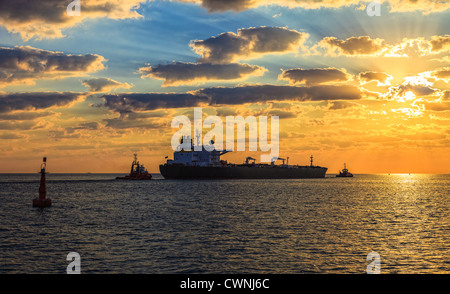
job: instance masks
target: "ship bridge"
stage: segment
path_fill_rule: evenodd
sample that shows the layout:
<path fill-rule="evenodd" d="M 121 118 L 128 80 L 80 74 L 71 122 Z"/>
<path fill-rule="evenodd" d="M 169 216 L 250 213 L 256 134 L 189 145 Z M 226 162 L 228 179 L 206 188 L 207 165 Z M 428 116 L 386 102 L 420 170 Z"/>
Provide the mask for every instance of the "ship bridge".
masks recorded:
<path fill-rule="evenodd" d="M 192 140 L 189 136 L 184 136 L 181 140 L 179 145 L 174 153 L 174 160 L 168 160 L 167 163 L 172 164 L 181 164 L 189 166 L 213 166 L 220 165 L 220 156 L 228 152 L 229 151 L 219 151 L 215 149 L 213 140 L 207 148 L 201 144 L 201 150 L 195 150 L 199 149 L 199 145 L 195 146 L 193 145 Z"/>

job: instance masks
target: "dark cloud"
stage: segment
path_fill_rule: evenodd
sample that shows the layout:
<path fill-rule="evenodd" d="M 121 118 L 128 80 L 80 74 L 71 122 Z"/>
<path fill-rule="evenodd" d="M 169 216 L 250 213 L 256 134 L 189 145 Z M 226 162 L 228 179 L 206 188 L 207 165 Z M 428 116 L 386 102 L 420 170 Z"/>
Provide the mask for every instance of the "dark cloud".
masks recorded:
<path fill-rule="evenodd" d="M 228 64 L 221 64 L 199 63 L 201 64 L 176 62 L 171 64 L 144 67 L 139 70 L 143 75 L 141 76 L 165 80 L 161 86 L 172 86 L 200 84 L 208 81 L 239 80 L 244 79 L 251 75 L 256 76 L 262 75 L 266 70 L 260 66 L 244 64 L 238 64 L 234 63 Z"/>
<path fill-rule="evenodd" d="M 130 85 L 131 84 L 118 82 L 108 78 L 92 78 L 94 79 L 84 80 L 82 84 L 90 88 L 90 92 L 108 92 L 112 89 L 120 88 L 124 88 L 127 89 L 133 87 Z"/>
<path fill-rule="evenodd" d="M 413 93 L 417 97 L 421 97 L 439 94 L 443 92 L 428 85 L 419 84 L 413 83 L 407 81 L 399 85 L 389 87 L 388 93 L 382 95 L 386 98 L 392 100 L 398 100 L 402 101 L 409 98 L 409 92 Z"/>
<path fill-rule="evenodd" d="M 385 85 L 389 84 L 389 83 L 392 78 L 392 76 L 386 73 L 382 72 L 376 72 L 370 71 L 368 72 L 363 72 L 359 74 L 359 80 L 363 83 L 367 83 L 373 81 L 377 81 L 379 85 Z"/>
<path fill-rule="evenodd" d="M 180 2 L 189 2 L 200 3 L 202 7 L 206 8 L 210 12 L 222 12 L 230 10 L 237 12 L 243 11 L 256 6 L 259 1 L 251 0 L 225 0 L 227 1 L 221 0 L 177 0 Z"/>
<path fill-rule="evenodd" d="M 53 115 L 55 113 L 46 111 L 44 112 L 29 112 L 9 113 L 0 113 L 0 120 L 12 120 L 16 121 L 33 120 L 43 117 L 45 117 Z"/>
<path fill-rule="evenodd" d="M 296 113 L 289 111 L 281 110 L 277 109 L 273 109 L 269 111 L 268 111 L 266 115 L 269 116 L 277 116 L 281 119 L 286 119 L 295 118 L 297 117 Z"/>
<path fill-rule="evenodd" d="M 163 108 L 172 108 L 193 107 L 197 106 L 201 103 L 206 103 L 208 102 L 207 98 L 188 93 L 126 93 L 124 94 L 116 94 L 104 95 L 102 96 L 105 101 L 104 107 L 105 106 L 116 112 L 125 113 L 136 111 L 145 111 Z"/>
<path fill-rule="evenodd" d="M 263 54 L 288 52 L 297 50 L 304 40 L 307 38 L 308 34 L 280 27 L 259 27 L 255 28 L 243 28 L 238 30 L 236 34 L 232 32 L 227 32 L 205 40 L 198 40 L 192 41 L 190 45 L 196 53 L 202 56 L 199 60 L 200 63 L 229 63 L 244 59 L 259 57 Z"/>
<path fill-rule="evenodd" d="M 437 90 L 425 85 L 416 85 L 409 83 L 405 84 L 403 84 L 398 86 L 400 96 L 401 95 L 409 91 L 413 92 L 416 96 L 426 96 L 431 95 L 439 91 Z"/>
<path fill-rule="evenodd" d="M 337 110 L 349 108 L 358 105 L 356 104 L 351 102 L 345 101 L 334 101 L 329 104 L 329 110 Z"/>
<path fill-rule="evenodd" d="M 433 36 L 430 42 L 432 46 L 431 51 L 433 52 L 437 52 L 450 49 L 450 35 L 445 35 L 443 36 Z"/>
<path fill-rule="evenodd" d="M 384 48 L 385 50 L 384 40 L 380 39 L 373 39 L 368 36 L 361 36 L 359 37 L 351 37 L 345 40 L 340 40 L 334 37 L 325 37 L 319 42 L 319 46 L 327 49 L 329 55 L 334 55 L 374 55 L 380 53 Z"/>
<path fill-rule="evenodd" d="M 21 139 L 26 137 L 25 135 L 14 133 L 8 132 L 6 133 L 1 133 L 0 135 L 0 139 L 5 140 Z"/>
<path fill-rule="evenodd" d="M 33 110 L 46 109 L 52 107 L 56 107 L 65 106 L 79 99 L 80 95 L 79 93 L 67 92 L 32 92 L 30 93 L 0 93 L 0 114 L 18 110 Z"/>
<path fill-rule="evenodd" d="M 443 68 L 445 69 L 440 69 L 436 70 L 431 73 L 435 78 L 445 80 L 449 80 L 450 78 L 450 68 Z"/>
<path fill-rule="evenodd" d="M 67 133 L 71 134 L 72 133 L 78 130 L 97 130 L 101 127 L 100 123 L 93 121 L 95 122 L 90 122 L 79 124 L 78 126 L 74 127 L 67 127 L 66 129 Z"/>
<path fill-rule="evenodd" d="M 292 84 L 304 83 L 307 85 L 312 85 L 324 83 L 335 82 L 339 82 L 346 81 L 351 77 L 343 70 L 334 68 L 316 69 L 304 69 L 299 68 L 295 69 L 284 70 L 278 79 L 288 80 Z"/>
<path fill-rule="evenodd" d="M 273 101 L 321 101 L 344 100 L 354 100 L 363 98 L 364 94 L 359 88 L 351 85 L 322 85 L 306 87 L 296 86 L 260 85 L 245 85 L 247 86 L 206 88 L 187 93 L 131 93 L 103 95 L 105 101 L 104 106 L 118 113 L 121 113 L 121 117 L 127 117 L 134 112 L 139 111 L 146 111 L 160 109 L 200 107 L 203 105 L 237 105 L 249 103 L 253 103 Z M 128 118 L 132 119 L 132 115 Z"/>
<path fill-rule="evenodd" d="M 39 49 L 28 46 L 17 46 L 13 48 L 0 47 L 0 85 L 37 79 L 44 78 L 61 78 L 62 76 L 82 74 L 99 70 L 104 68 L 103 63 L 106 60 L 101 56 L 93 54 L 79 55 L 66 54 L 61 52 L 56 52 Z"/>
<path fill-rule="evenodd" d="M 128 129 L 132 128 L 143 129 L 160 129 L 164 127 L 168 127 L 169 125 L 156 121 L 152 120 L 134 119 L 115 118 L 111 119 L 105 119 L 104 122 L 106 123 L 106 127 L 116 129 Z"/>
<path fill-rule="evenodd" d="M 446 101 L 440 101 L 442 102 L 431 103 L 431 102 L 423 104 L 425 105 L 425 110 L 434 111 L 450 111 L 450 102 Z"/>
<path fill-rule="evenodd" d="M 9 31 L 15 33 L 19 33 L 24 40 L 28 40 L 32 38 L 58 38 L 63 37 L 62 30 L 73 26 L 81 22 L 86 18 L 93 18 L 106 17 L 115 19 L 134 18 L 141 16 L 134 10 L 143 0 L 130 0 L 126 1 L 116 0 L 85 0 L 81 1 L 81 16 L 69 16 L 66 11 L 68 5 L 73 0 L 41 0 L 37 1 L 23 0 L 16 0 L 12 1 L 4 0 L 0 0 L 0 26 L 4 26 Z"/>
<path fill-rule="evenodd" d="M 105 101 L 105 106 L 116 112 L 124 114 L 136 111 L 145 111 L 163 108 L 179 108 L 200 106 L 204 104 L 213 105 L 238 105 L 248 103 L 254 103 L 272 101 L 283 101 L 287 100 L 296 101 L 319 101 L 342 100 L 350 100 L 361 99 L 364 94 L 359 88 L 351 85 L 322 85 L 306 87 L 296 86 L 260 85 L 247 85 L 227 88 L 223 87 L 207 88 L 194 91 L 190 93 L 139 93 L 104 95 L 102 96 Z"/>
<path fill-rule="evenodd" d="M 0 130 L 29 130 L 34 129 L 39 127 L 37 122 L 33 121 L 0 121 Z"/>
<path fill-rule="evenodd" d="M 221 105 L 234 104 L 255 103 L 269 101 L 281 101 L 285 100 L 302 101 L 317 101 L 340 100 L 348 100 L 361 99 L 363 94 L 358 87 L 350 85 L 320 85 L 307 87 L 295 86 L 261 85 L 248 85 L 229 88 L 222 88 L 222 87 L 202 89 L 195 92 L 199 96 L 203 95 L 209 98 L 212 105 L 217 104 Z"/>
<path fill-rule="evenodd" d="M 176 0 L 180 2 L 188 2 L 197 3 L 208 10 L 208 12 L 221 12 L 230 10 L 237 12 L 260 6 L 275 5 L 292 8 L 293 7 L 299 7 L 307 9 L 332 8 L 336 8 L 354 5 L 365 5 L 374 1 L 370 0 L 334 0 L 332 1 L 326 0 L 256 0 Z M 448 5 L 445 1 L 429 0 L 386 0 L 389 4 L 390 11 L 395 12 L 421 11 L 425 13 L 440 11 L 444 11 L 448 9 Z"/>

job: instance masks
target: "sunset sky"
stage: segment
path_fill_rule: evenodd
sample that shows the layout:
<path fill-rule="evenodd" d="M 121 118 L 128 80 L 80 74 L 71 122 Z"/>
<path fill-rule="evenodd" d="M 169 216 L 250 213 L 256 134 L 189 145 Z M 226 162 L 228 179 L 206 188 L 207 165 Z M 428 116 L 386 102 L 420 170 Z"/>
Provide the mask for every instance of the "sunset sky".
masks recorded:
<path fill-rule="evenodd" d="M 103 173 L 128 172 L 134 153 L 138 153 L 140 161 L 152 172 L 156 172 L 166 156 L 172 157 L 171 137 L 178 130 L 171 128 L 171 120 L 178 115 L 192 115 L 194 107 L 202 107 L 204 115 L 216 115 L 224 119 L 227 115 L 280 116 L 280 157 L 289 157 L 289 164 L 309 164 L 309 156 L 314 155 L 315 164 L 329 168 L 328 173 L 336 173 L 346 163 L 352 173 L 450 173 L 450 2 L 430 0 L 417 1 L 407 0 L 381 1 L 380 16 L 368 16 L 366 7 L 371 1 L 263 0 L 184 0 L 160 1 L 81 0 L 81 15 L 68 16 L 65 9 L 71 1 L 58 0 L 22 1 L 0 1 L 0 173 L 37 172 L 43 156 L 48 156 L 48 172 L 84 172 Z M 226 161 L 241 163 L 253 152 L 234 152 L 222 156 Z"/>

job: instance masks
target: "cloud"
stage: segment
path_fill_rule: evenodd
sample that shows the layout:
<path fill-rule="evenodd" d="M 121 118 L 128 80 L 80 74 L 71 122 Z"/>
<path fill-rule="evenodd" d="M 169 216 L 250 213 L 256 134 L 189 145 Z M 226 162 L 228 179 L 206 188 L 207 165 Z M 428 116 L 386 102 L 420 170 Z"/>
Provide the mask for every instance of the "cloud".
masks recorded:
<path fill-rule="evenodd" d="M 356 106 L 357 104 L 351 102 L 345 101 L 334 101 L 330 103 L 329 106 L 328 110 L 337 110 L 344 109 Z"/>
<path fill-rule="evenodd" d="M 205 105 L 215 106 L 220 105 L 235 105 L 273 101 L 321 101 L 344 100 L 353 100 L 362 99 L 366 94 L 357 87 L 352 85 L 335 85 L 297 86 L 261 85 L 244 85 L 233 87 L 217 87 L 200 89 L 187 93 L 133 93 L 113 94 L 103 95 L 102 97 L 105 101 L 104 106 L 122 115 L 126 115 L 133 112 L 139 112 L 160 109 L 198 107 Z"/>
<path fill-rule="evenodd" d="M 168 126 L 167 124 L 159 121 L 140 119 L 130 119 L 124 118 L 120 117 L 122 118 L 105 119 L 104 122 L 106 123 L 106 127 L 112 128 L 115 129 L 128 129 L 132 128 L 143 129 L 160 129 Z"/>
<path fill-rule="evenodd" d="M 259 66 L 246 64 L 238 64 L 234 63 L 228 64 L 194 63 L 188 63 L 176 62 L 171 64 L 151 66 L 140 68 L 139 70 L 142 75 L 141 77 L 147 77 L 165 80 L 162 85 L 163 87 L 185 85 L 196 85 L 210 81 L 239 80 L 243 80 L 250 76 L 261 76 L 267 70 Z"/>
<path fill-rule="evenodd" d="M 47 109 L 53 107 L 59 107 L 66 106 L 78 101 L 82 96 L 80 93 L 66 92 L 29 92 L 25 93 L 0 93 L 0 114 L 14 111 L 23 110 L 34 110 Z"/>
<path fill-rule="evenodd" d="M 40 127 L 38 122 L 34 121 L 0 121 L 0 130 L 28 130 L 35 129 Z"/>
<path fill-rule="evenodd" d="M 425 110 L 434 111 L 450 111 L 450 102 L 446 101 L 439 101 L 441 102 L 431 103 L 432 102 L 425 103 Z"/>
<path fill-rule="evenodd" d="M 82 123 L 75 127 L 70 127 L 66 128 L 66 129 L 68 133 L 72 133 L 77 130 L 97 130 L 99 129 L 101 125 L 98 122 L 94 121 L 92 122 L 90 122 Z"/>
<path fill-rule="evenodd" d="M 422 12 L 426 14 L 434 12 L 440 12 L 448 10 L 450 8 L 448 2 L 444 1 L 436 0 L 422 0 L 418 1 L 412 0 L 386 0 L 383 2 L 388 2 L 390 7 L 390 12 L 407 12 L 418 11 Z"/>
<path fill-rule="evenodd" d="M 427 40 L 421 37 L 412 39 L 404 38 L 399 44 L 387 46 L 387 50 L 383 54 L 384 56 L 393 57 L 419 57 L 426 56 L 443 52 L 450 50 L 450 35 L 445 35 L 443 36 L 432 36 L 431 40 Z"/>
<path fill-rule="evenodd" d="M 171 108 L 194 107 L 209 101 L 205 97 L 201 97 L 190 93 L 124 93 L 122 94 L 115 94 L 103 95 L 102 97 L 105 101 L 104 107 L 105 106 L 118 113 L 125 113 L 137 111 L 145 111 L 166 108 Z"/>
<path fill-rule="evenodd" d="M 405 38 L 397 44 L 386 44 L 384 40 L 379 38 L 373 39 L 368 36 L 351 37 L 345 40 L 340 40 L 334 37 L 325 37 L 317 44 L 310 49 L 315 54 L 319 54 L 323 53 L 327 55 L 334 56 L 346 55 L 347 56 L 366 56 L 399 57 L 422 57 L 441 53 L 450 50 L 450 35 L 445 35 L 443 36 L 432 36 L 430 40 L 427 40 L 421 37 L 409 39 Z"/>
<path fill-rule="evenodd" d="M 385 50 L 384 40 L 377 38 L 378 39 L 373 39 L 368 36 L 361 36 L 357 37 L 351 37 L 345 40 L 340 40 L 334 37 L 326 37 L 321 40 L 318 44 L 318 46 L 326 49 L 326 54 L 333 56 L 342 55 L 376 55 L 381 53 L 384 48 Z"/>
<path fill-rule="evenodd" d="M 31 39 L 58 38 L 64 37 L 63 30 L 73 27 L 87 19 L 103 18 L 120 19 L 134 19 L 142 17 L 136 10 L 142 4 L 149 1 L 143 0 L 131 0 L 127 1 L 115 0 L 81 0 L 81 16 L 69 16 L 66 11 L 67 7 L 73 0 L 42 0 L 38 1 L 16 0 L 13 1 L 0 1 L 0 26 L 4 27 L 10 32 L 20 34 L 21 38 L 26 41 Z M 233 11 L 238 12 L 261 6 L 276 5 L 290 8 L 299 7 L 307 9 L 336 8 L 372 2 L 373 1 L 347 0 L 335 0 L 331 1 L 321 0 L 279 0 L 275 1 L 263 0 L 175 0 L 179 2 L 199 4 L 210 12 L 216 12 Z M 419 11 L 426 13 L 444 11 L 449 8 L 447 1 L 427 0 L 416 1 L 406 0 L 386 0 L 392 12 L 400 12 Z"/>
<path fill-rule="evenodd" d="M 22 134 L 12 133 L 10 132 L 0 133 L 0 139 L 5 140 L 10 140 L 26 138 L 27 136 Z"/>
<path fill-rule="evenodd" d="M 271 116 L 277 116 L 281 119 L 286 119 L 295 118 L 297 117 L 296 113 L 289 111 L 277 109 L 272 109 L 260 115 Z"/>
<path fill-rule="evenodd" d="M 14 83 L 28 83 L 32 82 L 36 79 L 51 78 L 59 78 L 89 73 L 97 71 L 105 68 L 103 64 L 106 60 L 101 56 L 94 54 L 79 55 L 67 54 L 60 52 L 49 51 L 35 48 L 28 46 L 15 46 L 14 48 L 0 47 L 0 85 L 4 85 Z"/>
<path fill-rule="evenodd" d="M 328 68 L 320 69 L 322 68 L 314 69 L 305 69 L 298 68 L 294 69 L 285 70 L 280 74 L 279 79 L 288 81 L 292 84 L 299 84 L 303 83 L 307 85 L 324 84 L 322 83 L 339 82 L 348 81 L 350 77 L 344 69 Z"/>
<path fill-rule="evenodd" d="M 115 19 L 137 18 L 141 16 L 134 10 L 145 0 L 132 0 L 128 1 L 114 0 L 85 0 L 81 1 L 81 16 L 69 16 L 66 11 L 67 7 L 73 0 L 41 0 L 37 1 L 21 0 L 15 0 L 13 1 L 0 1 L 0 25 L 5 27 L 10 32 L 20 34 L 23 40 L 27 41 L 33 38 L 39 39 L 50 38 L 60 38 L 64 36 L 62 30 L 72 27 L 88 18 L 101 18 L 105 17 Z"/>
<path fill-rule="evenodd" d="M 394 111 L 405 113 L 410 116 L 418 116 L 423 114 L 424 104 L 430 102 L 428 100 L 435 101 L 445 96 L 445 91 L 433 88 L 433 82 L 428 81 L 427 77 L 422 74 L 418 74 L 420 75 L 405 77 L 402 83 L 394 86 L 390 86 L 387 92 L 383 94 L 380 94 L 380 97 L 389 100 L 401 103 L 405 102 L 407 107 L 403 107 L 397 110 L 391 109 Z"/>
<path fill-rule="evenodd" d="M 445 50 L 450 50 L 450 35 L 446 35 L 442 36 L 433 36 L 430 42 L 432 46 L 431 51 L 434 52 L 439 52 Z"/>
<path fill-rule="evenodd" d="M 196 53 L 202 56 L 198 61 L 200 63 L 226 63 L 235 62 L 239 60 L 254 58 L 259 57 L 265 54 L 278 53 L 295 52 L 301 46 L 303 42 L 308 36 L 308 34 L 280 27 L 259 27 L 255 28 L 244 28 L 238 29 L 237 34 L 230 32 L 226 32 L 214 37 L 204 40 L 193 40 L 190 45 Z"/>
<path fill-rule="evenodd" d="M 268 85 L 246 85 L 227 88 L 222 87 L 208 88 L 195 91 L 196 95 L 208 97 L 211 105 L 232 105 L 248 103 L 254 103 L 270 101 L 283 101 L 287 100 L 298 101 L 317 101 L 340 100 L 348 100 L 361 99 L 363 94 L 359 88 L 351 85 L 321 85 L 306 87 L 308 86 L 290 86 Z"/>
<path fill-rule="evenodd" d="M 112 89 L 123 88 L 128 89 L 132 87 L 133 86 L 127 83 L 121 83 L 108 78 L 92 78 L 94 79 L 84 80 L 82 84 L 90 88 L 90 92 L 108 92 L 112 90 Z"/>
<path fill-rule="evenodd" d="M 230 10 L 238 12 L 262 5 L 259 2 L 261 1 L 249 0 L 229 0 L 225 1 L 221 0 L 176 0 L 179 2 L 186 2 L 199 4 L 210 12 L 222 12 Z"/>
<path fill-rule="evenodd" d="M 229 0 L 225 1 L 221 0 L 176 0 L 180 2 L 187 2 L 196 3 L 207 9 L 210 12 L 221 12 L 230 10 L 237 12 L 261 6 L 275 5 L 293 8 L 298 7 L 308 9 L 333 8 L 345 7 L 352 5 L 358 5 L 373 2 L 372 0 L 335 0 L 331 1 L 323 0 L 244 0 Z M 399 12 L 420 11 L 424 13 L 427 13 L 439 11 L 444 11 L 448 9 L 448 5 L 445 1 L 429 0 L 414 1 L 410 0 L 383 0 L 380 2 L 387 2 L 391 12 Z"/>
<path fill-rule="evenodd" d="M 0 113 L 0 120 L 8 120 L 13 121 L 11 120 L 17 121 L 34 120 L 43 117 L 54 115 L 54 113 L 52 112 L 47 111 L 41 112 L 29 112 L 25 111 L 25 112 L 2 113 Z"/>
<path fill-rule="evenodd" d="M 434 71 L 433 70 L 430 74 L 437 79 L 439 79 L 443 80 L 447 82 L 450 80 L 450 68 L 441 68 L 443 69 L 438 69 Z"/>
<path fill-rule="evenodd" d="M 362 85 L 373 81 L 377 81 L 378 86 L 383 86 L 390 85 L 390 81 L 394 78 L 392 76 L 386 73 L 382 72 L 376 72 L 370 71 L 366 72 L 361 72 L 358 76 L 359 79 Z"/>

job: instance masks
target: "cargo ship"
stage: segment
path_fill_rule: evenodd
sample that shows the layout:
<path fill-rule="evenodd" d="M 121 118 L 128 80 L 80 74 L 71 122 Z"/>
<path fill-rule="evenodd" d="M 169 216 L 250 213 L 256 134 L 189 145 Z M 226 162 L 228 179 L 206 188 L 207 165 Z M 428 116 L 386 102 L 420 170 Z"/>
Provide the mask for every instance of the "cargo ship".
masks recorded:
<path fill-rule="evenodd" d="M 313 157 L 310 156 L 310 166 L 289 165 L 288 159 L 279 158 L 275 158 L 268 164 L 256 163 L 254 158 L 249 157 L 241 164 L 233 164 L 219 158 L 230 151 L 219 151 L 212 148 L 207 149 L 202 145 L 200 150 L 194 150 L 199 148 L 193 148 L 192 140 L 188 137 L 182 137 L 180 144 L 174 152 L 173 159 L 167 159 L 166 163 L 159 166 L 161 175 L 166 179 L 289 179 L 312 178 L 324 178 L 328 168 L 313 165 Z M 282 160 L 283 164 L 275 164 L 277 160 Z M 209 143 L 213 145 L 214 141 Z"/>
<path fill-rule="evenodd" d="M 152 175 L 148 172 L 144 166 L 145 165 L 141 165 L 137 159 L 137 154 L 134 154 L 134 161 L 132 162 L 130 174 L 123 177 L 116 177 L 117 180 L 148 180 L 152 179 Z"/>

